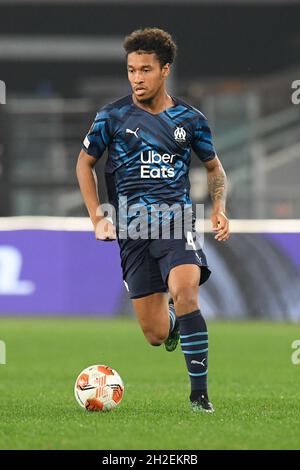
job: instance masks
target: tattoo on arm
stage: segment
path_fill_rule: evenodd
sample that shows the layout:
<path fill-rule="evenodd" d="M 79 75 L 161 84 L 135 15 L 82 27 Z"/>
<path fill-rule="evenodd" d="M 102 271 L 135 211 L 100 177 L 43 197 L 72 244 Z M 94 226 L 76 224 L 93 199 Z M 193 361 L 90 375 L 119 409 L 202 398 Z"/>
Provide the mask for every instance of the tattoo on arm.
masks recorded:
<path fill-rule="evenodd" d="M 208 177 L 208 186 L 212 201 L 214 202 L 220 200 L 225 202 L 226 198 L 226 176 L 224 172 L 222 172 L 217 175 L 213 175 Z"/>

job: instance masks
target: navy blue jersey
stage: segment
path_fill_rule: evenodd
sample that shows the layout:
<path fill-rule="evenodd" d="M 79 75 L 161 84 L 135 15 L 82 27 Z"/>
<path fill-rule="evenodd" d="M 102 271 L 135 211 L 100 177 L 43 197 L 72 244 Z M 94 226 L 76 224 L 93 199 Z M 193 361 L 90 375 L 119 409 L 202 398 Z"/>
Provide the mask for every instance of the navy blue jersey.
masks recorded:
<path fill-rule="evenodd" d="M 190 195 L 190 184 L 188 175 L 192 148 L 201 161 L 205 162 L 213 159 L 216 155 L 212 140 L 212 136 L 205 116 L 195 108 L 173 97 L 174 105 L 159 114 L 153 114 L 135 105 L 131 94 L 121 99 L 105 106 L 98 112 L 93 124 L 84 140 L 83 148 L 88 154 L 96 159 L 100 159 L 107 147 L 108 157 L 105 169 L 109 198 L 111 203 L 117 206 L 120 196 L 126 196 L 128 206 L 137 203 L 142 204 L 148 207 L 154 204 L 191 204 Z"/>

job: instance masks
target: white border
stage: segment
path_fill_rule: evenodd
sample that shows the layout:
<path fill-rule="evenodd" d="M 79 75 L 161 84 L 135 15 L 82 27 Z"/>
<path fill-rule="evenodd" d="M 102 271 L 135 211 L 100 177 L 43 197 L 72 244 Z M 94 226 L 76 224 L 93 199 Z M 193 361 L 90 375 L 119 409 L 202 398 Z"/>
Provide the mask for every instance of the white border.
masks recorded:
<path fill-rule="evenodd" d="M 93 231 L 93 227 L 89 218 L 85 217 L 58 217 L 36 216 L 21 216 L 17 217 L 6 217 L 0 218 L 0 231 L 31 230 L 73 231 Z M 230 229 L 231 233 L 300 233 L 300 220 L 296 219 L 276 219 L 262 220 L 230 219 Z M 211 232 L 211 221 L 205 220 L 205 233 Z"/>

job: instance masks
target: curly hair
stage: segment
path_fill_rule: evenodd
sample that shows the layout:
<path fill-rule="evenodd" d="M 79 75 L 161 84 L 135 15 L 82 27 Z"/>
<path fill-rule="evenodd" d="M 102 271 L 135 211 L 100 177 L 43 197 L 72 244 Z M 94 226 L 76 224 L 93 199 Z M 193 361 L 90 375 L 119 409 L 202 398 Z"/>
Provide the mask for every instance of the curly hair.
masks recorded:
<path fill-rule="evenodd" d="M 177 47 L 170 34 L 162 29 L 156 28 L 143 28 L 145 29 L 134 30 L 130 35 L 126 36 L 123 45 L 126 52 L 126 58 L 129 53 L 135 52 L 142 53 L 155 53 L 160 63 L 161 67 L 168 63 L 171 64 L 175 59 Z"/>

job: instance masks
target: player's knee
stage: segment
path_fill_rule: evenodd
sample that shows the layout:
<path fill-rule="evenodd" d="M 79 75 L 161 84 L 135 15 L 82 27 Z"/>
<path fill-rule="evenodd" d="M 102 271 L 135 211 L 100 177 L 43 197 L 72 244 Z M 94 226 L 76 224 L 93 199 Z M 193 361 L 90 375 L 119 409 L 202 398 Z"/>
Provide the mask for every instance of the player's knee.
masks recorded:
<path fill-rule="evenodd" d="M 150 333 L 145 333 L 145 335 L 149 343 L 153 346 L 159 346 L 166 340 L 166 336 L 165 335 L 161 333 L 149 332 Z"/>
<path fill-rule="evenodd" d="M 196 310 L 199 308 L 198 303 L 198 297 L 197 292 L 192 286 L 191 288 L 187 287 L 186 288 L 180 289 L 177 291 L 173 293 L 173 299 L 175 307 L 175 310 L 178 306 L 181 310 L 183 306 L 186 311 L 191 311 Z"/>
<path fill-rule="evenodd" d="M 155 339 L 151 339 L 150 341 L 149 339 L 149 344 L 150 342 L 151 346 L 157 347 L 162 345 L 161 344 L 164 342 L 159 342 L 159 341 Z"/>

